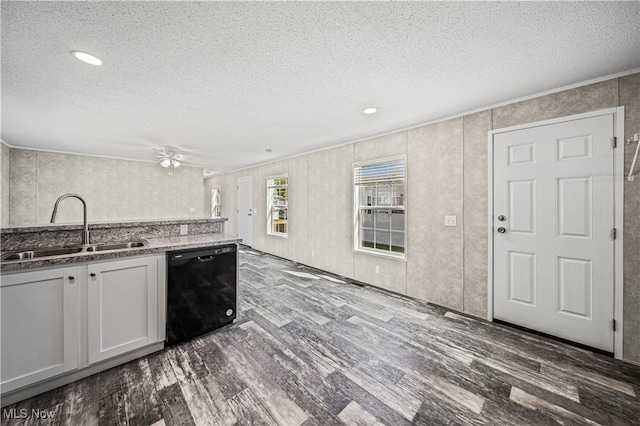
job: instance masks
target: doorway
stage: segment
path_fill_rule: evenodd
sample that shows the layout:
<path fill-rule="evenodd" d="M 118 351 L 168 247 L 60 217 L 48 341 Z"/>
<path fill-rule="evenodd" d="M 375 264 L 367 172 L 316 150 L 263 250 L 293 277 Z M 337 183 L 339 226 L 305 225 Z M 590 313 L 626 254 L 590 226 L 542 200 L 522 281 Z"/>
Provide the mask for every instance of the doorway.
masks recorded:
<path fill-rule="evenodd" d="M 237 187 L 237 201 L 238 199 L 237 217 L 238 237 L 242 239 L 242 243 L 248 246 L 252 246 L 253 225 L 253 209 L 252 194 L 253 176 L 247 176 L 245 177 L 239 177 Z"/>
<path fill-rule="evenodd" d="M 489 132 L 489 320 L 497 319 L 621 356 L 622 318 L 622 229 L 623 149 L 615 147 L 614 136 L 622 134 L 623 107 Z"/>

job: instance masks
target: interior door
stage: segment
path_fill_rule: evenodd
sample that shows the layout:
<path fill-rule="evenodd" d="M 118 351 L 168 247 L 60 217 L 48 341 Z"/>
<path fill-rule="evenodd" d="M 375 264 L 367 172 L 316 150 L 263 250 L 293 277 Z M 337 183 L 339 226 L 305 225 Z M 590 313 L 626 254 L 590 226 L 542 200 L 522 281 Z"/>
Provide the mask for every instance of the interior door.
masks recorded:
<path fill-rule="evenodd" d="M 612 232 L 614 225 L 614 150 L 611 143 L 614 132 L 614 115 L 610 114 L 494 134 L 493 228 L 494 298 L 494 318 L 607 351 L 613 353 L 614 283 L 614 245 Z"/>
<path fill-rule="evenodd" d="M 253 220 L 252 222 L 253 215 L 252 190 L 253 180 L 252 176 L 247 176 L 238 178 L 237 194 L 238 206 L 237 213 L 238 237 L 242 239 L 242 243 L 252 247 Z"/>

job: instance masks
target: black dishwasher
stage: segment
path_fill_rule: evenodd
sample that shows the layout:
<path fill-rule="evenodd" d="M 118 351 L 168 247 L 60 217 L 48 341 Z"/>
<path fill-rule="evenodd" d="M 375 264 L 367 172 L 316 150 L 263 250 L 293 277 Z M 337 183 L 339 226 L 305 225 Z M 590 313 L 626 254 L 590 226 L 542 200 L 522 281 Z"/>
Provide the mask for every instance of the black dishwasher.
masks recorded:
<path fill-rule="evenodd" d="M 237 244 L 167 252 L 167 325 L 166 346 L 190 339 L 221 327 L 232 322 L 236 318 L 237 300 L 237 270 L 238 266 L 237 253 Z"/>

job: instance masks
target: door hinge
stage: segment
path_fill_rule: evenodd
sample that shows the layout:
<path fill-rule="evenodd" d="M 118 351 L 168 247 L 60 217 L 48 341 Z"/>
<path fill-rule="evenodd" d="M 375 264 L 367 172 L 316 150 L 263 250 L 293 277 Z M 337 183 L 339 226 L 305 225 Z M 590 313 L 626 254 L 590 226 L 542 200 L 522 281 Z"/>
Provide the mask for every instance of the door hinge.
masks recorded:
<path fill-rule="evenodd" d="M 617 148 L 617 137 L 612 137 L 611 141 L 612 147 L 613 148 Z"/>
<path fill-rule="evenodd" d="M 612 321 L 612 326 L 614 333 L 616 330 L 616 321 L 614 318 Z"/>
<path fill-rule="evenodd" d="M 611 236 L 612 234 L 612 239 L 614 239 L 615 240 L 617 236 L 617 230 L 618 229 L 614 228 L 612 230 Z"/>

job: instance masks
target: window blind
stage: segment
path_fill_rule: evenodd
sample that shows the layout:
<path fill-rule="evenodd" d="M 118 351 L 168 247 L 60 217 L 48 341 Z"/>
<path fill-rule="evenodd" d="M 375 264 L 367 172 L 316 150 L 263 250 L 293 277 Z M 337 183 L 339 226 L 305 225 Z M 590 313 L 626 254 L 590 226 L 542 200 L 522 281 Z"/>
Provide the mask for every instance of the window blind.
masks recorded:
<path fill-rule="evenodd" d="M 355 185 L 386 184 L 390 184 L 405 183 L 405 163 L 402 159 L 385 163 L 357 166 L 354 169 L 354 181 Z"/>

